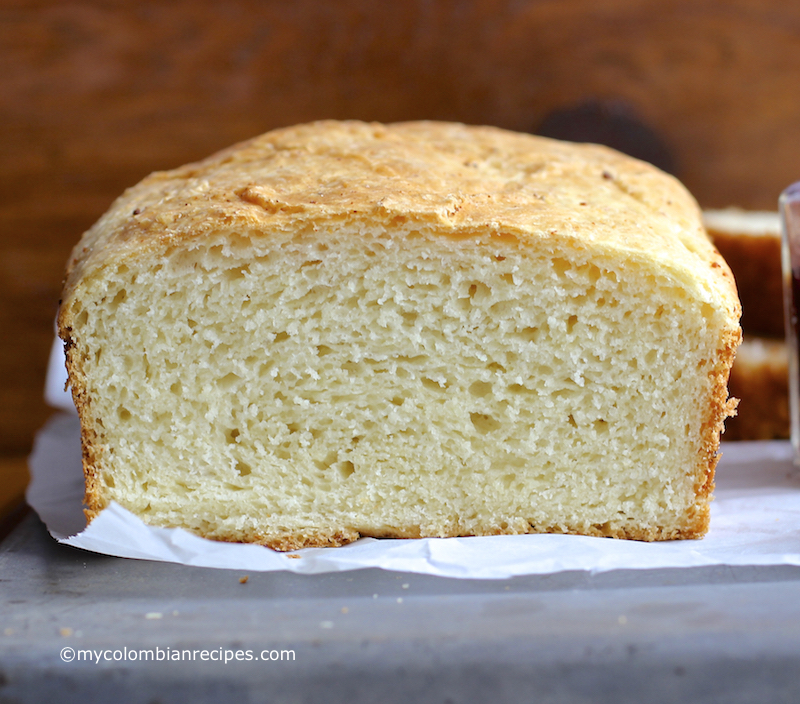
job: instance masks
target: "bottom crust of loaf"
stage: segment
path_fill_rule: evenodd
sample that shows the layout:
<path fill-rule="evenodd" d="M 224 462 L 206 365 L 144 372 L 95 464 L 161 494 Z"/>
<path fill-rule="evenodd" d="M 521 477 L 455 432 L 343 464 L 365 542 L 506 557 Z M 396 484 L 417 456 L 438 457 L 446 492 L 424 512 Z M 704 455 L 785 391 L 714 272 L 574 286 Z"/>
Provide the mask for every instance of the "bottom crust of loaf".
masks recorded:
<path fill-rule="evenodd" d="M 514 531 L 504 528 L 487 529 L 479 533 L 460 533 L 456 531 L 441 535 L 426 535 L 417 527 L 389 530 L 376 534 L 365 534 L 352 530 L 333 530 L 329 532 L 318 532 L 299 535 L 288 535 L 282 538 L 268 537 L 259 534 L 222 536 L 213 538 L 225 542 L 244 542 L 260 544 L 277 551 L 286 552 L 312 547 L 340 547 L 366 537 L 382 539 L 407 539 L 469 537 L 532 534 L 558 534 L 632 540 L 648 542 L 681 539 L 695 539 L 701 537 L 707 532 L 709 523 L 707 515 L 704 520 L 683 530 L 672 530 L 668 532 L 657 529 L 649 530 L 632 530 L 612 529 L 602 526 L 592 526 L 579 530 L 571 530 L 558 526 L 530 527 L 529 531 Z"/>
<path fill-rule="evenodd" d="M 332 528 L 328 530 L 304 530 L 284 535 L 266 534 L 259 531 L 228 533 L 212 531 L 194 531 L 202 537 L 223 542 L 258 544 L 280 552 L 288 552 L 306 548 L 339 547 L 352 543 L 362 538 L 399 539 L 470 537 L 531 534 L 557 534 L 632 540 L 647 542 L 670 540 L 700 538 L 708 531 L 710 514 L 707 508 L 698 512 L 684 528 L 674 528 L 667 530 L 658 527 L 650 529 L 616 527 L 605 525 L 584 526 L 578 529 L 558 525 L 544 526 L 528 525 L 526 530 L 519 527 L 499 526 L 489 527 L 478 532 L 463 532 L 456 530 L 428 534 L 418 526 L 396 527 L 378 531 L 361 531 L 350 528 Z M 85 509 L 87 521 L 91 522 L 102 510 Z M 170 527 L 187 528 L 182 525 Z"/>

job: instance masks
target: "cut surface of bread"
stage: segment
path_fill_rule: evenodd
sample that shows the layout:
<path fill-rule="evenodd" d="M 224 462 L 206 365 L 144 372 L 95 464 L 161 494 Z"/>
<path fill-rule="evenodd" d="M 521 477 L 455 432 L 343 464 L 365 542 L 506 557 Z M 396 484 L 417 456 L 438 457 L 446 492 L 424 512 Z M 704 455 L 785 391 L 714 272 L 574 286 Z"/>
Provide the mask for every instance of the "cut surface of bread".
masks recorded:
<path fill-rule="evenodd" d="M 181 527 L 218 540 L 259 542 L 277 549 L 338 545 L 366 536 L 402 538 L 552 532 L 651 540 L 698 537 L 705 533 L 720 431 L 734 404 L 727 396 L 727 379 L 740 336 L 739 305 L 730 271 L 705 235 L 696 204 L 678 182 L 649 166 L 601 147 L 572 145 L 495 129 L 429 122 L 388 125 L 324 122 L 275 131 L 186 167 L 152 175 L 123 195 L 76 247 L 68 272 L 59 319 L 74 398 L 81 417 L 89 518 L 114 500 L 152 525 Z"/>

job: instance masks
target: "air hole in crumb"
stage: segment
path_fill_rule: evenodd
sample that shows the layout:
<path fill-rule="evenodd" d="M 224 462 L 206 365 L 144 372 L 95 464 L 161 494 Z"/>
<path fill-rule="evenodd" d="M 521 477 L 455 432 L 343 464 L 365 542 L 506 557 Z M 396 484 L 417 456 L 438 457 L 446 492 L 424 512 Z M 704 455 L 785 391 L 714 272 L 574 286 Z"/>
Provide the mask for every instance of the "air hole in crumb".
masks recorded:
<path fill-rule="evenodd" d="M 404 322 L 408 325 L 413 325 L 419 317 L 417 312 L 411 311 L 406 311 L 401 313 L 401 318 L 402 316 Z"/>
<path fill-rule="evenodd" d="M 241 381 L 241 377 L 240 377 L 234 373 L 230 373 L 219 379 L 217 383 L 219 387 L 225 389 L 229 388 L 234 385 L 238 382 Z"/>
<path fill-rule="evenodd" d="M 228 443 L 232 444 L 237 442 L 237 439 L 240 435 L 240 431 L 235 428 L 226 431 L 225 436 Z"/>
<path fill-rule="evenodd" d="M 480 282 L 470 284 L 468 291 L 469 298 L 474 302 L 482 302 L 491 296 L 491 289 L 486 285 Z"/>
<path fill-rule="evenodd" d="M 246 476 L 252 473 L 252 469 L 250 465 L 240 460 L 237 460 L 235 466 L 237 473 L 241 476 Z"/>
<path fill-rule="evenodd" d="M 228 269 L 225 273 L 225 276 L 228 281 L 236 281 L 234 280 L 245 278 L 246 275 L 250 273 L 249 265 L 244 265 L 240 267 Z"/>
<path fill-rule="evenodd" d="M 127 297 L 127 292 L 124 288 L 119 290 L 112 300 L 111 305 L 112 308 L 117 308 Z"/>
<path fill-rule="evenodd" d="M 492 394 L 492 383 L 477 381 L 472 384 L 469 388 L 470 394 L 476 397 L 486 397 Z"/>
<path fill-rule="evenodd" d="M 577 325 L 578 319 L 576 315 L 570 315 L 567 321 L 567 332 L 572 333 L 576 325 Z"/>
<path fill-rule="evenodd" d="M 399 396 L 396 396 L 391 399 L 391 403 L 396 406 L 402 406 L 405 400 L 404 398 Z"/>
<path fill-rule="evenodd" d="M 347 478 L 351 476 L 355 471 L 354 464 L 350 461 L 344 461 L 339 464 L 338 469 L 340 474 L 342 478 Z"/>
<path fill-rule="evenodd" d="M 484 435 L 496 430 L 501 426 L 500 422 L 490 415 L 474 412 L 470 414 L 470 419 L 474 427 L 479 433 Z"/>
<path fill-rule="evenodd" d="M 554 272 L 557 276 L 562 277 L 572 268 L 572 266 L 569 261 L 559 258 L 553 258 L 551 262 Z"/>
<path fill-rule="evenodd" d="M 439 392 L 446 390 L 448 384 L 444 383 L 441 383 L 427 377 L 424 377 L 420 380 L 425 388 Z"/>
<path fill-rule="evenodd" d="M 278 343 L 286 340 L 289 338 L 289 334 L 285 332 L 279 332 L 275 334 L 275 336 L 273 342 Z"/>
<path fill-rule="evenodd" d="M 327 453 L 324 459 L 318 460 L 314 460 L 314 464 L 318 467 L 317 468 L 323 471 L 328 470 L 338 459 L 338 455 L 336 451 L 331 451 Z"/>
<path fill-rule="evenodd" d="M 323 357 L 329 355 L 334 351 L 328 346 L 323 344 L 317 346 L 317 353 L 318 357 Z"/>
<path fill-rule="evenodd" d="M 609 430 L 609 426 L 608 422 L 602 419 L 598 419 L 593 422 L 594 430 L 595 428 L 596 433 L 601 434 L 606 434 Z"/>
<path fill-rule="evenodd" d="M 127 421 L 131 419 L 132 415 L 128 409 L 124 407 L 118 407 L 118 415 L 119 419 L 123 421 Z"/>
<path fill-rule="evenodd" d="M 571 426 L 577 428 L 577 423 L 574 418 L 572 414 L 569 414 L 567 421 Z"/>
<path fill-rule="evenodd" d="M 104 476 L 106 486 L 110 488 L 114 488 L 115 486 L 115 481 L 113 477 L 114 476 L 109 473 L 105 473 Z"/>

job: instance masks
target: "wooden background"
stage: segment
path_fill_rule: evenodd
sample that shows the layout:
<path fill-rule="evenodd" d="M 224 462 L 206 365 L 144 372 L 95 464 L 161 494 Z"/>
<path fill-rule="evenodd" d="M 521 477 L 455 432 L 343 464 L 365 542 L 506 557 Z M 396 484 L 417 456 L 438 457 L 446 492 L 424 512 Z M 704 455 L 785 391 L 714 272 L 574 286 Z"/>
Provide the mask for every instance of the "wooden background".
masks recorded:
<path fill-rule="evenodd" d="M 2 396 L 0 407 L 0 515 L 20 496 L 26 480 L 25 459 L 36 431 L 50 414 L 41 397 L 64 262 L 81 234 L 123 189 L 155 169 L 174 167 L 271 128 L 324 117 L 391 121 L 422 118 L 456 120 L 607 142 L 657 161 L 680 176 L 704 207 L 774 208 L 781 188 L 800 178 L 800 4 L 777 0 L 409 0 L 403 2 L 284 0 L 89 2 L 4 0 L 0 6 L 0 297 Z"/>

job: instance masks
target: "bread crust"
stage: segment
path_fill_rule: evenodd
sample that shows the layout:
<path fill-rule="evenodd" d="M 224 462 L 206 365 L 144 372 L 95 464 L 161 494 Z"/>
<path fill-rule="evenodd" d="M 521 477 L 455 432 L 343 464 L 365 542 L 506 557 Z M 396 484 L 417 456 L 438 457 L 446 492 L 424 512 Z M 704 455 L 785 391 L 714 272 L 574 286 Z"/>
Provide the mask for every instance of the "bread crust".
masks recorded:
<path fill-rule="evenodd" d="M 154 173 L 124 193 L 75 246 L 67 270 L 60 320 L 62 327 L 69 325 L 69 303 L 83 282 L 132 255 L 196 240 L 234 224 L 250 232 L 290 232 L 299 225 L 352 216 L 384 222 L 397 218 L 434 224 L 453 237 L 486 234 L 512 236 L 523 242 L 554 237 L 581 249 L 587 246 L 630 257 L 654 258 L 690 285 L 707 282 L 709 295 L 717 299 L 737 322 L 741 312 L 731 271 L 704 231 L 698 205 L 678 181 L 650 165 L 597 145 L 568 143 L 492 128 L 433 122 L 413 122 L 390 125 L 325 121 L 273 131 L 222 151 L 202 161 L 170 171 Z"/>
<path fill-rule="evenodd" d="M 675 535 L 592 525 L 581 534 L 649 540 L 701 536 L 708 528 L 708 508 L 723 422 L 736 408 L 727 391 L 728 376 L 741 336 L 738 322 L 741 310 L 731 271 L 706 235 L 697 205 L 679 182 L 649 165 L 600 146 L 568 144 L 493 128 L 421 121 L 391 125 L 325 121 L 273 131 L 181 168 L 153 174 L 124 193 L 76 245 L 68 265 L 58 320 L 59 334 L 64 341 L 71 387 L 81 419 L 87 514 L 89 521 L 107 505 L 98 481 L 104 448 L 98 444 L 83 369 L 73 346 L 74 307 L 85 287 L 105 271 L 145 252 L 162 252 L 171 247 L 187 247 L 226 228 L 265 237 L 346 217 L 387 224 L 397 219 L 433 225 L 443 236 L 459 238 L 477 235 L 515 238 L 521 245 L 546 240 L 568 247 L 641 261 L 653 261 L 689 290 L 721 312 L 726 322 L 710 374 L 712 385 L 703 425 L 696 511 Z M 355 528 L 333 528 L 299 536 L 215 535 L 215 539 L 258 542 L 282 550 L 349 543 L 364 534 Z M 410 526 L 387 530 L 382 537 L 416 537 L 420 529 Z M 528 532 L 567 532 L 557 526 L 531 527 Z M 499 528 L 488 533 L 521 532 Z"/>

